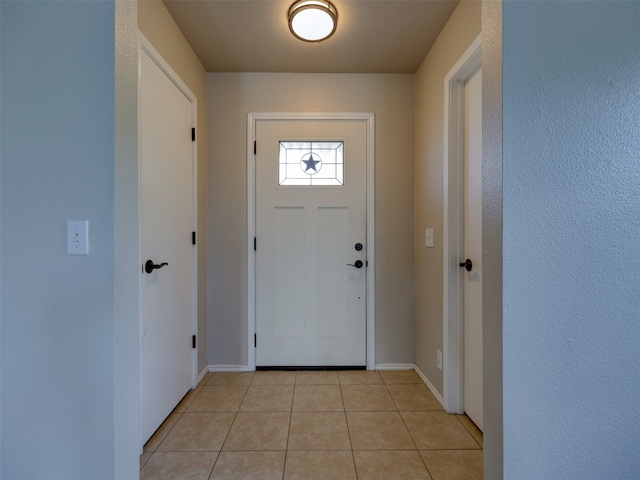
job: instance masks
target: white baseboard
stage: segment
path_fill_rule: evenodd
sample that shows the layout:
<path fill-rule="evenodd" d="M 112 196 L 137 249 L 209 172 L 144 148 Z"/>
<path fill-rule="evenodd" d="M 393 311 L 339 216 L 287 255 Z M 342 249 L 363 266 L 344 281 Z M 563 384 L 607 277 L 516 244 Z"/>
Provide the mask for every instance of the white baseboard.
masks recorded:
<path fill-rule="evenodd" d="M 208 367 L 205 367 L 200 373 L 197 378 L 196 383 L 196 385 L 199 385 L 202 380 L 206 375 L 209 372 Z"/>
<path fill-rule="evenodd" d="M 401 364 L 392 363 L 390 364 L 376 364 L 376 370 L 413 370 L 415 366 L 413 365 L 415 364 Z"/>
<path fill-rule="evenodd" d="M 442 396 L 418 367 L 414 365 L 414 369 L 418 375 L 430 390 L 435 397 L 443 407 L 444 409 L 444 402 Z"/>
<path fill-rule="evenodd" d="M 245 365 L 209 365 L 207 368 L 209 372 L 245 372 L 254 371 Z"/>

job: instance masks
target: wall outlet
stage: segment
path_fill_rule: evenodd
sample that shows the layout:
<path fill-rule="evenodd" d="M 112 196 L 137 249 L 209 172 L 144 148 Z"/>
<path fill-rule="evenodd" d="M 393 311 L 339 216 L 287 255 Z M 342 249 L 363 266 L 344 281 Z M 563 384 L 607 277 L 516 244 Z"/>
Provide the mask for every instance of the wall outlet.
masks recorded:
<path fill-rule="evenodd" d="M 439 350 L 437 350 L 437 368 L 441 371 L 443 370 L 443 366 L 442 365 L 443 361 L 442 356 L 442 352 Z"/>

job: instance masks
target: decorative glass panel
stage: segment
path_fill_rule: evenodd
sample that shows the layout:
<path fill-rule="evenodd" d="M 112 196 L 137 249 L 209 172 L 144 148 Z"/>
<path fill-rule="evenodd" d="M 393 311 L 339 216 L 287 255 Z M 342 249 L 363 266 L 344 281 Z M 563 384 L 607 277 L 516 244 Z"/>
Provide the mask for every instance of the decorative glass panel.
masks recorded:
<path fill-rule="evenodd" d="M 311 186 L 340 186 L 344 184 L 344 143 L 337 141 L 304 142 L 298 141 L 280 141 L 279 146 L 279 185 Z"/>

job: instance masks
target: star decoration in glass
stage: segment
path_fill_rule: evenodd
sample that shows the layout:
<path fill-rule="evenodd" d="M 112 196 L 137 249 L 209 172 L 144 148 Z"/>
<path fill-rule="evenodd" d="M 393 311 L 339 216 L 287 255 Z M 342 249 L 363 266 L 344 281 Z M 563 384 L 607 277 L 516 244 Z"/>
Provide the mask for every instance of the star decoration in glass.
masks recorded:
<path fill-rule="evenodd" d="M 302 167 L 305 173 L 312 175 L 316 173 L 320 170 L 321 166 L 321 162 L 319 158 L 312 153 L 308 153 L 302 157 L 301 162 L 306 166 Z"/>

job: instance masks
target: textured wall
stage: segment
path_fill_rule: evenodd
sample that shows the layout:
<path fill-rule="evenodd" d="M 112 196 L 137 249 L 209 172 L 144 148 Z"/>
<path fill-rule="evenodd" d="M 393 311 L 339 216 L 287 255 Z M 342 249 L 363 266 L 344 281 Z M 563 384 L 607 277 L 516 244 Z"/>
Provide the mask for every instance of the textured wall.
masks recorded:
<path fill-rule="evenodd" d="M 140 30 L 197 98 L 197 198 L 198 218 L 197 222 L 198 236 L 197 240 L 198 254 L 198 373 L 207 366 L 207 320 L 207 198 L 208 136 L 207 119 L 208 115 L 207 102 L 207 83 L 205 70 L 164 5 L 160 0 L 142 0 L 138 2 L 138 26 Z"/>
<path fill-rule="evenodd" d="M 481 3 L 463 1 L 457 7 L 416 74 L 415 136 L 416 140 L 415 179 L 415 226 L 414 237 L 415 259 L 415 363 L 438 391 L 442 393 L 443 377 L 436 364 L 436 350 L 443 350 L 443 205 L 446 193 L 444 189 L 444 78 L 481 31 Z M 434 227 L 434 248 L 426 248 L 424 236 L 427 227 Z"/>
<path fill-rule="evenodd" d="M 505 479 L 624 479 L 639 478 L 640 417 L 638 403 L 640 396 L 640 278 L 640 2 L 505 2 L 504 7 L 504 57 L 503 62 L 504 136 L 504 435 Z"/>
<path fill-rule="evenodd" d="M 376 363 L 413 363 L 413 169 L 414 143 L 413 132 L 414 84 L 412 75 L 284 74 L 210 74 L 209 79 L 209 263 L 209 325 L 209 363 L 219 365 L 247 365 L 246 297 L 247 293 L 246 232 L 246 117 L 248 112 L 374 112 L 376 125 Z"/>
<path fill-rule="evenodd" d="M 114 479 L 114 32 L 114 2 L 1 2 L 1 170 L 1 266 L 1 355 L 1 437 L 2 479 Z M 87 257 L 66 255 L 66 222 L 70 219 L 89 219 L 90 253 Z"/>

